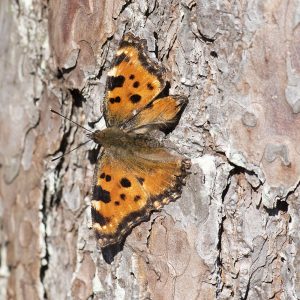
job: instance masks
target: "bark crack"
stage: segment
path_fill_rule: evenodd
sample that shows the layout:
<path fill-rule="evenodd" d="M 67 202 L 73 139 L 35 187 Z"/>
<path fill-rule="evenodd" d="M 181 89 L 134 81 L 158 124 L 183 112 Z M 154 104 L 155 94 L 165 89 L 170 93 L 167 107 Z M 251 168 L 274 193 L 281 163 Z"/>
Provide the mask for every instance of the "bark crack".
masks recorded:
<path fill-rule="evenodd" d="M 132 0 L 130 0 L 126 2 L 122 7 L 120 11 L 119 15 L 123 13 L 128 6 L 132 3 Z M 115 20 L 118 18 L 114 18 Z"/>
<path fill-rule="evenodd" d="M 48 299 L 47 291 L 46 291 L 44 282 L 46 273 L 48 269 L 49 259 L 50 261 L 50 255 L 48 249 L 48 245 L 47 224 L 47 203 L 48 189 L 46 183 L 47 182 L 44 182 L 44 186 L 42 202 L 42 206 L 40 210 L 41 211 L 42 217 L 41 221 L 44 227 L 44 233 L 43 240 L 45 249 L 45 253 L 43 257 L 41 258 L 40 277 L 41 284 L 43 288 L 43 297 L 44 299 Z"/>
<path fill-rule="evenodd" d="M 207 44 L 211 44 L 215 42 L 216 38 L 210 38 L 206 36 L 198 29 L 198 32 L 200 36 L 200 40 L 201 40 Z"/>
<path fill-rule="evenodd" d="M 152 220 L 151 221 L 150 228 L 149 228 L 147 237 L 146 242 L 147 248 L 149 248 L 149 244 L 152 230 L 152 228 L 157 218 L 159 218 L 159 216 L 154 216 Z"/>
<path fill-rule="evenodd" d="M 221 213 L 222 217 L 221 220 L 219 227 L 218 236 L 218 241 L 217 246 L 218 254 L 216 262 L 217 272 L 217 285 L 216 296 L 217 300 L 223 288 L 222 275 L 222 236 L 224 232 L 224 221 L 226 220 L 226 216 L 222 214 L 223 214 L 223 208 L 221 208 Z M 231 175 L 229 172 L 229 175 L 227 179 L 227 184 L 225 188 L 222 193 L 222 206 L 224 202 L 230 186 L 232 173 Z"/>
<path fill-rule="evenodd" d="M 227 179 L 227 183 L 222 193 L 221 199 L 222 199 L 221 221 L 219 226 L 218 239 L 217 250 L 218 248 L 218 256 L 216 261 L 217 273 L 217 283 L 216 298 L 218 298 L 219 297 L 221 293 L 223 288 L 222 275 L 222 238 L 224 231 L 224 223 L 226 219 L 226 215 L 224 215 L 223 207 L 227 193 L 228 193 L 231 183 L 231 178 L 236 175 L 240 174 L 244 174 L 246 173 L 250 175 L 256 175 L 254 171 L 250 171 L 242 167 L 236 165 L 229 161 L 228 163 L 234 167 L 230 171 Z"/>
<path fill-rule="evenodd" d="M 256 267 L 251 273 L 248 280 L 246 289 L 244 297 L 241 297 L 241 300 L 247 300 L 251 286 L 251 281 L 255 273 L 262 268 L 264 268 L 266 264 L 262 264 L 262 265 Z M 262 253 L 263 248 L 267 241 L 268 240 L 264 240 L 264 243 L 262 245 L 258 255 L 257 254 L 257 258 L 253 261 L 252 266 L 258 261 L 259 261 L 260 255 L 261 251 Z"/>

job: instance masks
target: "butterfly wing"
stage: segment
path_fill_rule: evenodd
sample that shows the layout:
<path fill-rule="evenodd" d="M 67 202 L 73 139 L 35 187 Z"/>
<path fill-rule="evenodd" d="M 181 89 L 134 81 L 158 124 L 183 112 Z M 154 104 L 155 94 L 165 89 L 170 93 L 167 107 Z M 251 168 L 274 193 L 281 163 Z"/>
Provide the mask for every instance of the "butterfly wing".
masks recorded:
<path fill-rule="evenodd" d="M 104 114 L 107 126 L 109 127 L 113 126 L 120 127 L 125 121 L 129 119 L 149 103 L 161 92 L 164 87 L 164 72 L 163 68 L 149 58 L 147 54 L 147 49 L 146 42 L 136 37 L 133 34 L 129 33 L 123 37 L 118 50 L 111 69 L 108 73 L 106 92 L 106 96 L 104 100 Z"/>
<path fill-rule="evenodd" d="M 132 138 L 132 144 L 125 143 L 123 148 L 117 147 L 117 143 L 112 143 L 106 147 L 96 169 L 92 205 L 92 211 L 93 227 L 97 234 L 100 245 L 103 247 L 120 242 L 135 225 L 148 218 L 151 211 L 159 209 L 170 201 L 176 199 L 180 194 L 183 181 L 190 165 L 189 161 L 170 151 L 159 146 L 148 145 L 150 138 L 139 136 L 140 140 L 136 140 L 135 133 L 144 133 L 155 128 L 166 131 L 177 123 L 187 102 L 185 98 L 178 96 L 172 96 L 156 99 L 164 87 L 164 70 L 151 60 L 146 53 L 146 42 L 128 33 L 122 40 L 111 70 L 108 74 L 106 96 L 104 102 L 104 116 L 108 127 L 119 127 L 126 134 Z"/>
<path fill-rule="evenodd" d="M 122 129 L 127 132 L 133 132 L 139 134 L 143 134 L 155 129 L 158 129 L 166 133 L 171 131 L 177 124 L 180 118 L 181 114 L 186 106 L 188 102 L 187 98 L 182 96 L 169 96 L 167 97 L 159 98 L 155 100 L 148 105 L 141 111 L 130 120 L 123 125 Z"/>
<path fill-rule="evenodd" d="M 170 201 L 176 199 L 180 194 L 183 181 L 187 173 L 186 172 L 189 167 L 189 161 L 163 148 L 139 147 L 138 152 L 133 151 L 135 156 L 125 155 L 121 161 L 116 154 L 106 151 L 99 160 L 99 165 L 96 171 L 96 178 L 93 195 L 92 206 L 92 210 L 93 228 L 94 228 L 101 247 L 103 247 L 120 242 L 133 227 L 142 221 L 149 218 L 151 211 L 159 209 Z"/>

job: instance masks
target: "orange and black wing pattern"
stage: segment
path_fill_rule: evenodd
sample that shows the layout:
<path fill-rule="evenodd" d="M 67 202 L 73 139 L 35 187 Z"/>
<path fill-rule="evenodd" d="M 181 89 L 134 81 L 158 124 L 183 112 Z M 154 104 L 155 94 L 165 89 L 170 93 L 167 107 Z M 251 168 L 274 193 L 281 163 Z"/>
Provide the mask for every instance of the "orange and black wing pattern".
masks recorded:
<path fill-rule="evenodd" d="M 150 59 L 147 54 L 146 42 L 129 33 L 124 36 L 121 42 L 111 69 L 108 73 L 106 95 L 104 101 L 104 114 L 107 126 L 113 128 L 107 128 L 101 139 L 105 138 L 104 148 L 101 155 L 95 172 L 92 205 L 92 213 L 93 227 L 96 233 L 100 246 L 104 247 L 121 242 L 135 225 L 149 218 L 151 211 L 159 209 L 179 196 L 191 161 L 174 152 L 164 148 L 147 135 L 143 135 L 155 129 L 167 132 L 173 129 L 179 121 L 181 114 L 188 102 L 186 97 L 180 96 L 162 96 L 165 84 L 164 69 Z"/>
<path fill-rule="evenodd" d="M 183 96 L 169 96 L 165 97 L 156 99 L 149 104 L 142 110 L 131 119 L 122 126 L 122 129 L 127 132 L 133 132 L 139 134 L 144 134 L 155 129 L 162 131 L 166 133 L 170 132 L 177 124 L 180 119 L 182 113 L 188 102 L 187 98 Z"/>
<path fill-rule="evenodd" d="M 100 246 L 105 247 L 109 245 L 121 242 L 129 231 L 140 222 L 149 218 L 151 211 L 160 209 L 164 205 L 177 198 L 180 194 L 182 185 L 189 165 L 189 161 L 162 148 L 155 148 L 145 147 L 134 156 L 128 156 L 127 159 L 121 160 L 111 153 L 105 152 L 99 161 L 93 193 L 92 210 L 93 227 L 96 233 Z"/>
<path fill-rule="evenodd" d="M 104 101 L 104 114 L 107 126 L 110 127 L 114 126 L 119 127 L 125 122 L 131 118 L 154 99 L 162 90 L 165 84 L 164 79 L 164 69 L 148 57 L 147 50 L 146 41 L 140 39 L 129 33 L 123 37 L 110 71 L 108 73 L 106 89 L 106 95 Z"/>

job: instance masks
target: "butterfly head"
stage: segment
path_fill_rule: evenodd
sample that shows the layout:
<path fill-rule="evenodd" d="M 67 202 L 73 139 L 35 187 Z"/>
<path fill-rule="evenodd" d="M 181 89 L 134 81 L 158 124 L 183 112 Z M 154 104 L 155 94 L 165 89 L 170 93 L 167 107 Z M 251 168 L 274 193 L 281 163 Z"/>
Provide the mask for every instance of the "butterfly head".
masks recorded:
<path fill-rule="evenodd" d="M 87 136 L 96 143 L 101 145 L 106 144 L 106 140 L 108 139 L 108 134 L 106 129 L 102 130 L 97 130 L 91 133 L 88 133 Z"/>

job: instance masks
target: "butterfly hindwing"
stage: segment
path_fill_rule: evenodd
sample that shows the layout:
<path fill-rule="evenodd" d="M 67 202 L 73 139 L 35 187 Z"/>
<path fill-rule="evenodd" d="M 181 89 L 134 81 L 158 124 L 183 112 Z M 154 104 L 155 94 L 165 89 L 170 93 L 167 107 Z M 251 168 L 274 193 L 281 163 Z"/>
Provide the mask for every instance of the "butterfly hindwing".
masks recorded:
<path fill-rule="evenodd" d="M 123 38 L 121 42 L 111 69 L 108 73 L 106 91 L 106 96 L 104 100 L 104 114 L 107 126 L 115 126 L 119 127 L 127 120 L 153 100 L 164 88 L 164 72 L 163 68 L 149 58 L 147 54 L 147 49 L 145 41 L 138 38 L 129 32 Z"/>
<path fill-rule="evenodd" d="M 145 145 L 136 151 L 132 149 L 133 156 L 128 155 L 124 156 L 124 160 L 120 160 L 116 154 L 105 152 L 100 159 L 98 168 L 96 172 L 96 178 L 93 195 L 92 208 L 93 227 L 95 230 L 101 247 L 120 242 L 130 230 L 134 226 L 144 220 L 148 219 L 151 211 L 159 209 L 170 201 L 175 199 L 179 196 L 183 179 L 186 175 L 186 171 L 189 167 L 189 162 L 163 148 L 152 148 Z"/>
<path fill-rule="evenodd" d="M 137 179 L 131 174 L 129 174 L 125 165 L 113 159 L 110 155 L 104 154 L 100 159 L 99 166 L 97 172 L 97 180 L 94 186 L 92 205 L 92 210 L 93 226 L 98 236 L 100 245 L 103 247 L 107 245 L 117 243 L 122 237 L 122 232 L 127 230 L 128 225 L 130 221 L 129 217 L 132 213 L 137 211 L 142 213 L 143 209 L 146 205 L 147 197 L 145 192 L 141 187 Z"/>
<path fill-rule="evenodd" d="M 143 134 L 155 129 L 158 129 L 166 133 L 172 130 L 177 124 L 180 118 L 182 112 L 186 106 L 188 101 L 186 97 L 180 96 L 166 96 L 168 97 L 159 98 L 155 100 L 148 105 L 141 111 L 130 120 L 124 124 L 123 129 L 127 132 L 132 132 L 140 134 Z"/>

